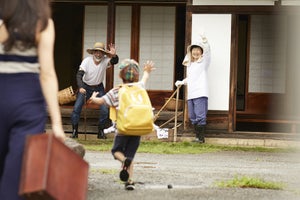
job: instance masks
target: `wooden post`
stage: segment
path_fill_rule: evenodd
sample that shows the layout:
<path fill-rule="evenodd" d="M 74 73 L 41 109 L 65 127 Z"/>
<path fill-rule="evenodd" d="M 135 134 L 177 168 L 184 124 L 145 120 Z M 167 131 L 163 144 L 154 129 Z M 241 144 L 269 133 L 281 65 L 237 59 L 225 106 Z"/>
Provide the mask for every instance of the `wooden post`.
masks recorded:
<path fill-rule="evenodd" d="M 238 56 L 237 39 L 236 39 L 238 35 L 237 26 L 237 15 L 232 14 L 232 28 L 231 33 L 232 31 L 231 38 L 231 46 L 230 73 L 230 95 L 229 104 L 228 123 L 228 132 L 231 133 L 236 129 L 236 102 L 237 74 L 237 68 L 238 62 L 236 54 Z"/>
<path fill-rule="evenodd" d="M 185 52 L 187 47 L 191 42 L 192 26 L 192 11 L 191 11 L 187 9 L 186 14 L 186 25 L 185 30 L 186 34 L 185 41 Z M 183 111 L 184 113 L 183 122 L 184 126 L 184 130 L 186 130 L 189 124 L 188 111 L 187 103 L 188 102 L 184 101 L 184 107 Z M 193 5 L 192 2 L 192 0 L 187 0 L 187 7 L 189 7 Z M 187 94 L 187 90 L 185 90 L 184 99 L 186 99 Z M 184 77 L 186 77 L 186 69 L 185 67 L 184 73 Z"/>
<path fill-rule="evenodd" d="M 107 22 L 107 48 L 110 43 L 114 44 L 115 42 L 115 13 L 116 11 L 115 4 L 114 0 L 109 0 L 108 3 Z M 111 68 L 107 69 L 106 78 L 105 91 L 107 91 L 113 88 L 114 76 L 114 67 L 109 67 Z"/>

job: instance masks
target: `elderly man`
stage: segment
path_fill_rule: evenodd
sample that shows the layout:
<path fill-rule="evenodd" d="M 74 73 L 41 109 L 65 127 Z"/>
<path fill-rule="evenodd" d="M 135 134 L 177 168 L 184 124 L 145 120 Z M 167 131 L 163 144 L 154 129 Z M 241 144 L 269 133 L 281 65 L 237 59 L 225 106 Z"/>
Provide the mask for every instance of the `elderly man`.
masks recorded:
<path fill-rule="evenodd" d="M 89 99 L 94 91 L 99 92 L 98 96 L 100 97 L 104 95 L 105 93 L 103 82 L 106 74 L 106 69 L 118 63 L 119 58 L 116 54 L 115 46 L 111 43 L 108 50 L 105 49 L 105 45 L 100 42 L 96 42 L 93 47 L 86 50 L 91 55 L 85 58 L 80 65 L 76 76 L 78 88 L 79 90 L 72 114 L 71 115 L 72 129 L 73 129 L 71 138 L 78 138 L 78 125 L 82 108 L 87 99 Z M 108 119 L 108 108 L 102 105 L 100 108 L 100 113 L 98 127 L 98 133 L 97 138 L 102 139 L 107 139 L 103 131 L 105 127 L 105 124 Z"/>

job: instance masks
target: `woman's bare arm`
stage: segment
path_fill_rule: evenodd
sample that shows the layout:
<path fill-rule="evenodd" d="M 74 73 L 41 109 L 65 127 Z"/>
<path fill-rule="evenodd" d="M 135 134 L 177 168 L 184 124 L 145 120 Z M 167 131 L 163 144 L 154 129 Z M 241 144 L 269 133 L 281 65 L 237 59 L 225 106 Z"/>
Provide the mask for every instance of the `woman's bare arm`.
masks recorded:
<path fill-rule="evenodd" d="M 49 21 L 47 28 L 38 35 L 38 53 L 39 61 L 41 69 L 40 76 L 40 80 L 43 93 L 48 107 L 48 111 L 50 115 L 52 127 L 52 130 L 55 136 L 63 140 L 65 139 L 65 135 L 63 130 L 62 123 L 61 115 L 58 100 L 58 82 L 55 70 L 54 63 L 54 43 L 55 37 L 54 24 L 51 18 Z"/>

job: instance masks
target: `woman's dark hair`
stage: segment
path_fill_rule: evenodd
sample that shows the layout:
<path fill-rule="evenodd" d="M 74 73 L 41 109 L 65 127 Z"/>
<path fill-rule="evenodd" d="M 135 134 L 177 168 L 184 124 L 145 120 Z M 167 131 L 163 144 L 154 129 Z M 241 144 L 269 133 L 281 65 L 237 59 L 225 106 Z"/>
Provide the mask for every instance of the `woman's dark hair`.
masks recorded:
<path fill-rule="evenodd" d="M 3 43 L 5 51 L 8 51 L 15 47 L 21 50 L 24 50 L 36 46 L 36 33 L 43 31 L 47 27 L 49 18 L 51 17 L 51 13 L 50 4 L 49 0 L 1 0 L 0 3 L 1 13 L 0 15 L 5 25 L 9 35 L 8 39 Z"/>

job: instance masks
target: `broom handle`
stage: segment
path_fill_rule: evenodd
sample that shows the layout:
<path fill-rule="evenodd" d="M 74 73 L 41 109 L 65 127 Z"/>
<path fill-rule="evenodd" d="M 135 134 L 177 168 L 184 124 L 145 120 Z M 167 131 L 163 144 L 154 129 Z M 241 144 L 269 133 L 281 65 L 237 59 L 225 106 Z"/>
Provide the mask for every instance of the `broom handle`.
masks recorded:
<path fill-rule="evenodd" d="M 178 113 L 178 104 L 179 94 L 179 90 L 177 90 L 181 87 L 178 87 L 176 91 L 177 91 L 176 93 L 176 97 L 175 112 L 175 119 L 174 132 L 174 136 L 173 140 L 174 138 L 173 142 L 176 142 L 177 138 L 177 121 L 178 115 L 177 117 Z"/>

